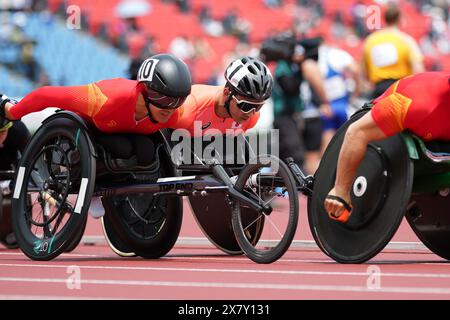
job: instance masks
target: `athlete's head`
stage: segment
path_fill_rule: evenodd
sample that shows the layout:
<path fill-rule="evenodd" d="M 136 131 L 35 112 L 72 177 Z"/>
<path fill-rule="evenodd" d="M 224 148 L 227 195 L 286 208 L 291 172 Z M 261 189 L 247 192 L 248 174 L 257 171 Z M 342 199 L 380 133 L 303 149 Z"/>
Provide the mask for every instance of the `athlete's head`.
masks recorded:
<path fill-rule="evenodd" d="M 394 26 L 399 24 L 401 19 L 401 14 L 400 10 L 397 5 L 398 4 L 393 3 L 389 3 L 384 15 L 384 19 L 387 26 Z"/>
<path fill-rule="evenodd" d="M 225 107 L 230 115 L 236 122 L 241 123 L 246 120 L 256 112 L 258 112 L 272 93 L 273 83 L 273 78 L 270 71 L 266 65 L 258 59 L 250 57 L 243 57 L 232 62 L 228 67 L 225 72 L 226 83 L 225 88 L 225 93 L 227 96 Z"/>
<path fill-rule="evenodd" d="M 159 122 L 165 122 L 176 109 L 182 105 L 191 91 L 191 87 L 192 83 L 190 71 L 186 64 L 181 59 L 169 54 L 159 54 L 151 57 L 143 62 L 138 72 L 137 79 L 142 87 L 142 93 L 147 104 L 156 107 L 152 110 L 156 120 Z"/>

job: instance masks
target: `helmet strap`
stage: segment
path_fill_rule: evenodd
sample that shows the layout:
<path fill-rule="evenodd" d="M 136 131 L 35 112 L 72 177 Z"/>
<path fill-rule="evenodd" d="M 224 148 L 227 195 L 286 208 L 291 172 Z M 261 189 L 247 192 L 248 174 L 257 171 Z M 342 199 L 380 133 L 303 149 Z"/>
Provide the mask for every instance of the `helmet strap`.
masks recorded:
<path fill-rule="evenodd" d="M 146 107 L 148 113 L 147 114 L 148 117 L 153 124 L 158 124 L 158 121 L 155 120 L 152 115 L 150 109 L 150 100 L 148 98 L 144 98 L 145 103 L 145 107 Z"/>
<path fill-rule="evenodd" d="M 230 92 L 230 94 L 224 104 L 224 108 L 225 108 L 230 117 L 231 119 L 232 117 L 232 116 L 230 112 L 230 103 L 232 98 L 233 92 Z"/>

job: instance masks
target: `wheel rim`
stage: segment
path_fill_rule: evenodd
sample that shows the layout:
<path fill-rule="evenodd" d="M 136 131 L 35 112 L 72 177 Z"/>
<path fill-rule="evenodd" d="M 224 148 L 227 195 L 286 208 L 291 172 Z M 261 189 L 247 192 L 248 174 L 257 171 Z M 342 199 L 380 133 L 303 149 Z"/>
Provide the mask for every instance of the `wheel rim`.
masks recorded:
<path fill-rule="evenodd" d="M 242 208 L 236 220 L 237 224 L 235 230 L 241 234 L 239 242 L 244 252 L 253 260 L 260 263 L 270 263 L 275 261 L 283 255 L 290 245 L 292 241 L 296 230 L 298 219 L 298 199 L 297 191 L 287 168 L 276 157 L 266 157 L 261 159 L 260 163 L 253 166 L 252 170 L 247 170 L 244 176 L 239 178 L 239 180 L 236 184 L 236 188 L 255 200 L 259 203 L 271 208 L 268 213 L 259 213 L 249 219 L 247 215 L 243 214 Z"/>
<path fill-rule="evenodd" d="M 35 156 L 31 162 L 29 174 L 29 181 L 26 186 L 26 193 L 30 200 L 26 207 L 25 216 L 31 232 L 36 238 L 34 250 L 37 254 L 39 250 L 45 251 L 45 239 L 54 239 L 55 236 L 62 231 L 73 212 L 75 207 L 74 195 L 69 195 L 71 184 L 71 163 L 64 147 L 64 144 L 68 145 L 68 140 L 58 138 L 55 144 L 47 145 Z M 50 253 L 52 241 L 51 240 L 47 249 Z"/>

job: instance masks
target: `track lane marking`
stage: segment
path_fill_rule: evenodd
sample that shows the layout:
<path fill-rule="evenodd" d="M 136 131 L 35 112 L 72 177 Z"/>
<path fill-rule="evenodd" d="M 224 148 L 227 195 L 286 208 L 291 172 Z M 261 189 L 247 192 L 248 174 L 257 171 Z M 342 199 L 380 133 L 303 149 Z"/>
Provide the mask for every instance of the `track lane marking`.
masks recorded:
<path fill-rule="evenodd" d="M 269 274 L 292 275 L 328 276 L 361 276 L 366 277 L 370 275 L 368 272 L 345 272 L 323 271 L 290 270 L 270 270 L 248 269 L 229 269 L 207 268 L 193 268 L 157 267 L 148 267 L 126 266 L 77 266 L 81 269 L 102 270 L 119 270 L 142 271 L 173 271 L 177 272 L 181 271 L 186 272 L 206 272 L 239 273 Z M 418 273 L 381 272 L 383 273 L 376 274 L 382 277 L 418 278 L 450 278 L 450 274 Z M 66 269 L 74 265 L 63 265 L 23 264 L 0 264 L 0 267 L 4 267 L 43 268 L 57 268 Z"/>
<path fill-rule="evenodd" d="M 212 282 L 188 282 L 166 281 L 151 281 L 141 280 L 137 281 L 125 280 L 100 280 L 93 279 L 89 280 L 80 280 L 80 284 L 89 285 L 119 285 L 145 287 L 179 287 L 200 288 L 247 289 L 285 290 L 296 291 L 334 291 L 353 292 L 376 293 L 393 293 L 424 294 L 450 295 L 450 288 L 416 287 L 382 287 L 378 289 L 372 289 L 361 286 L 338 286 L 328 285 L 276 284 L 267 283 L 263 284 L 255 283 L 234 283 Z M 0 282 L 46 283 L 66 283 L 68 279 L 34 278 L 26 278 L 0 277 Z"/>

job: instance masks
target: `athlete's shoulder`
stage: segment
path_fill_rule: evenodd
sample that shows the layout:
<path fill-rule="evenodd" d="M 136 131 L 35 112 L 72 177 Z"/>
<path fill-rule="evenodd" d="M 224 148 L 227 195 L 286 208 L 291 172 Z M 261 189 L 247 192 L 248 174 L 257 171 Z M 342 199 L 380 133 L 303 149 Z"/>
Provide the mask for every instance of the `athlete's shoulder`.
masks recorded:
<path fill-rule="evenodd" d="M 224 88 L 224 86 L 216 86 L 200 84 L 196 84 L 191 87 L 191 94 L 208 94 L 215 93 L 219 90 Z"/>
<path fill-rule="evenodd" d="M 376 30 L 369 34 L 364 41 L 364 45 L 368 45 L 370 44 L 376 39 L 381 36 L 385 34 L 386 31 L 382 29 L 380 30 Z"/>
<path fill-rule="evenodd" d="M 113 84 L 130 86 L 135 86 L 137 85 L 137 81 L 124 78 L 111 78 L 113 79 L 108 79 L 97 81 L 96 84 L 106 84 L 115 85 Z"/>

